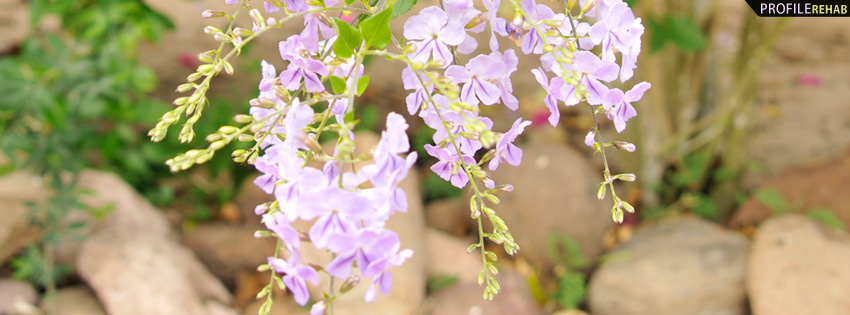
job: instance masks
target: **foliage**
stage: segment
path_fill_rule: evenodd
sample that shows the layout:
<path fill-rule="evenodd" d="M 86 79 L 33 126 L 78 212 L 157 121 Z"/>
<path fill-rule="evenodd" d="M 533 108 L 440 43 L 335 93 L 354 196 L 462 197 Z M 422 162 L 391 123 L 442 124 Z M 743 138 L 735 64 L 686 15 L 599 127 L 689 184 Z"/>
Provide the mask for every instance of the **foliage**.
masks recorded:
<path fill-rule="evenodd" d="M 68 222 L 67 217 L 71 211 L 90 211 L 96 215 L 104 209 L 91 209 L 79 201 L 83 192 L 77 188 L 78 174 L 83 168 L 94 166 L 116 170 L 132 181 L 140 182 L 149 175 L 152 165 L 159 164 L 156 155 L 159 148 L 140 149 L 145 144 L 135 136 L 143 126 L 136 123 L 141 112 L 156 106 L 158 102 L 146 96 L 158 85 L 154 71 L 136 63 L 136 48 L 140 40 L 156 40 L 161 32 L 173 26 L 167 19 L 137 0 L 98 1 L 34 0 L 31 4 L 31 19 L 34 35 L 23 44 L 18 54 L 0 59 L 0 116 L 0 147 L 9 161 L 2 169 L 9 171 L 23 167 L 43 177 L 47 187 L 45 201 L 30 205 L 30 221 L 41 229 L 43 236 L 42 245 L 30 248 L 12 263 L 17 277 L 29 279 L 46 288 L 50 295 L 55 289 L 55 278 L 65 273 L 65 268 L 53 265 L 53 252 L 60 239 L 80 236 L 74 232 L 82 225 L 78 222 Z M 47 16 L 58 16 L 62 28 L 56 32 L 44 31 L 40 22 Z"/>
<path fill-rule="evenodd" d="M 551 299 L 557 302 L 565 309 L 578 309 L 584 301 L 586 297 L 586 290 L 587 280 L 583 269 L 590 267 L 590 259 L 583 255 L 577 242 L 571 236 L 551 232 L 547 237 L 546 243 L 547 247 L 547 254 L 556 264 L 557 285 L 555 291 L 551 294 Z"/>
<path fill-rule="evenodd" d="M 752 195 L 757 201 L 765 206 L 775 215 L 780 215 L 792 213 L 803 213 L 810 218 L 824 225 L 836 230 L 844 231 L 848 230 L 844 223 L 834 212 L 827 208 L 823 207 L 814 207 L 807 209 L 803 208 L 804 199 L 796 199 L 792 202 L 786 199 L 779 190 L 772 188 L 762 188 L 754 191 Z"/>

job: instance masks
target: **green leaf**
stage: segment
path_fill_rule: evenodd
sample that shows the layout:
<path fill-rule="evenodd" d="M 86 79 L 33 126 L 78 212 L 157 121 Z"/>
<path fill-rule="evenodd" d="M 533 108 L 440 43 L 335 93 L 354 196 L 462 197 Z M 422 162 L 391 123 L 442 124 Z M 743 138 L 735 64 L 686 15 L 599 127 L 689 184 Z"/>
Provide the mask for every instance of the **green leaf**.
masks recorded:
<path fill-rule="evenodd" d="M 846 231 L 846 227 L 843 221 L 833 212 L 826 208 L 818 207 L 809 210 L 806 214 L 809 217 L 819 222 L 836 230 Z"/>
<path fill-rule="evenodd" d="M 361 40 L 361 33 L 349 23 L 336 18 L 334 19 L 338 32 L 338 38 L 335 42 L 332 48 L 337 57 L 345 59 L 350 58 L 356 48 L 360 46 Z"/>
<path fill-rule="evenodd" d="M 391 36 L 389 24 L 393 10 L 391 7 L 381 12 L 368 18 L 359 24 L 359 28 L 363 37 L 366 42 L 367 47 L 374 47 L 378 49 L 383 49 L 390 42 Z"/>
<path fill-rule="evenodd" d="M 786 213 L 792 211 L 792 207 L 785 197 L 777 189 L 773 188 L 762 188 L 754 191 L 753 197 L 760 203 L 764 205 L 770 209 L 774 214 L 781 214 Z"/>
<path fill-rule="evenodd" d="M 368 86 L 370 77 L 366 75 L 358 79 L 357 84 L 356 96 L 361 96 L 367 87 Z"/>
<path fill-rule="evenodd" d="M 391 19 L 395 19 L 396 17 L 405 13 L 412 9 L 417 2 L 417 0 L 398 0 L 392 7 L 392 14 Z"/>
<path fill-rule="evenodd" d="M 332 88 L 335 94 L 340 94 L 344 92 L 346 88 L 346 84 L 345 80 L 336 76 L 330 76 L 329 79 L 331 83 Z"/>
<path fill-rule="evenodd" d="M 157 78 L 155 72 L 151 68 L 145 67 L 137 67 L 133 72 L 133 86 L 138 90 L 144 92 L 151 92 L 156 89 L 157 83 Z"/>
<path fill-rule="evenodd" d="M 647 27 L 650 35 L 649 42 L 650 52 L 656 52 L 662 49 L 666 43 L 669 38 L 669 33 L 666 28 L 663 21 L 660 21 L 654 18 L 649 18 L 648 20 Z"/>
<path fill-rule="evenodd" d="M 684 50 L 697 51 L 705 47 L 705 37 L 701 30 L 690 18 L 684 17 L 679 17 L 667 16 L 665 19 L 665 27 L 669 34 L 670 39 Z"/>

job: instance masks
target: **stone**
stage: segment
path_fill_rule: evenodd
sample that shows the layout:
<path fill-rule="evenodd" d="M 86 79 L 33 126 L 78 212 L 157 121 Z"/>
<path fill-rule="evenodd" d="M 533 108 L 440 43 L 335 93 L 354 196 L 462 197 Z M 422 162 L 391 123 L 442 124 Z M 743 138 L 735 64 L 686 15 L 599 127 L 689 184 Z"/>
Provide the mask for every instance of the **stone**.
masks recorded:
<path fill-rule="evenodd" d="M 797 204 L 802 212 L 806 212 L 816 208 L 827 209 L 836 215 L 843 222 L 846 227 L 850 227 L 850 205 L 845 198 L 846 187 L 850 186 L 850 150 L 841 157 L 832 161 L 815 165 L 790 168 L 778 175 L 765 181 L 760 185 L 762 189 L 776 189 L 791 206 Z M 730 226 L 737 227 L 756 225 L 769 217 L 774 213 L 769 208 L 751 196 L 736 213 L 731 221 Z"/>
<path fill-rule="evenodd" d="M 29 283 L 21 281 L 9 279 L 0 279 L 0 314 L 10 313 L 19 308 L 16 304 L 20 304 L 22 302 L 29 304 L 36 304 L 38 300 L 38 295 L 34 287 Z"/>
<path fill-rule="evenodd" d="M 482 259 L 479 251 L 475 251 L 471 253 L 466 252 L 467 247 L 474 241 L 457 238 L 438 230 L 429 228 L 426 233 L 427 254 L 426 271 L 428 277 L 447 276 L 456 277 L 461 282 L 476 282 L 479 273 L 483 267 Z"/>
<path fill-rule="evenodd" d="M 425 209 L 426 226 L 434 228 L 455 236 L 462 236 L 468 233 L 469 221 L 474 221 L 470 216 L 469 206 L 466 200 L 459 198 L 447 199 L 434 201 L 428 204 Z"/>
<path fill-rule="evenodd" d="M 0 2 L 0 21 L 3 21 L 0 25 L 0 55 L 7 54 L 15 48 L 23 43 L 30 35 L 31 31 L 29 19 L 29 2 L 21 0 L 4 0 Z"/>
<path fill-rule="evenodd" d="M 4 264 L 11 257 L 28 245 L 41 239 L 41 234 L 38 228 L 30 226 L 28 216 L 30 209 L 27 205 L 28 202 L 41 200 L 45 198 L 45 194 L 40 178 L 24 171 L 18 171 L 0 178 L 0 205 L 2 205 L 2 220 L 0 220 L 0 265 Z"/>
<path fill-rule="evenodd" d="M 850 272 L 850 235 L 845 232 L 839 232 L 823 227 L 803 215 L 787 215 L 769 219 L 760 226 L 756 233 L 747 276 L 747 286 L 753 315 L 772 314 L 850 314 Z"/>
<path fill-rule="evenodd" d="M 212 311 L 205 304 L 205 300 L 216 300 L 227 304 L 233 299 L 225 288 L 195 257 L 190 250 L 175 242 L 166 238 L 147 235 L 141 230 L 129 230 L 109 229 L 94 233 L 81 247 L 77 264 L 77 270 L 81 278 L 93 288 L 109 314 L 206 314 Z"/>
<path fill-rule="evenodd" d="M 638 229 L 629 240 L 621 244 L 608 254 L 606 260 L 591 277 L 588 289 L 588 297 L 590 312 L 597 315 L 617 314 L 746 314 L 745 278 L 749 245 L 748 240 L 738 233 L 732 232 L 693 216 L 680 216 Z"/>
<path fill-rule="evenodd" d="M 255 238 L 253 233 L 257 230 L 251 227 L 225 223 L 199 223 L 184 233 L 181 242 L 194 251 L 197 256 L 211 271 L 217 277 L 229 286 L 234 286 L 238 271 L 255 270 L 258 265 L 266 263 L 268 257 L 274 254 L 276 240 L 272 238 Z"/>
<path fill-rule="evenodd" d="M 492 175 L 497 184 L 511 184 L 514 188 L 512 192 L 498 194 L 502 204 L 492 207 L 504 220 L 520 247 L 519 255 L 527 258 L 531 263 L 547 269 L 552 267 L 553 263 L 547 255 L 546 250 L 547 239 L 551 233 L 571 236 L 577 243 L 586 257 L 594 258 L 602 253 L 603 236 L 612 224 L 610 212 L 610 199 L 600 202 L 596 197 L 596 190 L 601 177 L 587 160 L 572 148 L 550 144 L 528 144 L 520 146 L 523 150 L 523 161 L 519 167 L 504 164 Z"/>
<path fill-rule="evenodd" d="M 503 314 L 507 315 L 522 314 L 539 314 L 540 310 L 524 278 L 516 272 L 502 267 L 497 278 L 502 290 L 491 302 L 482 298 L 484 288 L 475 282 L 464 282 L 456 284 L 444 290 L 438 292 L 432 297 L 428 299 L 431 307 L 431 314 L 450 315 L 485 314 Z"/>
<path fill-rule="evenodd" d="M 61 310 L 61 314 L 66 315 L 106 315 L 106 312 L 94 293 L 89 287 L 82 285 L 60 288 L 56 293 L 55 300 L 55 306 L 57 310 Z M 43 301 L 41 308 L 46 309 Z"/>

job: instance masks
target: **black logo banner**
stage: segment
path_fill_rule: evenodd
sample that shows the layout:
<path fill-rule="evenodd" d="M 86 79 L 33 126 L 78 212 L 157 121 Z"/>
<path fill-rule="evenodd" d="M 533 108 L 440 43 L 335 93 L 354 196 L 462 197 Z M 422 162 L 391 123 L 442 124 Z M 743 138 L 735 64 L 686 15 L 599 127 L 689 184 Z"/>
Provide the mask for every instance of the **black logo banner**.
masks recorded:
<path fill-rule="evenodd" d="M 808 17 L 850 17 L 850 1 L 844 0 L 746 0 L 747 3 L 758 16 L 763 17 L 776 17 L 785 16 Z"/>

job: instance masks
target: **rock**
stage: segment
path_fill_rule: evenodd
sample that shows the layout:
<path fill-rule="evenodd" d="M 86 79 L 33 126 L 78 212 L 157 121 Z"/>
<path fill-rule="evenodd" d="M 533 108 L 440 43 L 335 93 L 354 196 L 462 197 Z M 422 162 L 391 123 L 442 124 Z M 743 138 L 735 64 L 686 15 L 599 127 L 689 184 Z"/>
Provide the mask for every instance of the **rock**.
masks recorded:
<path fill-rule="evenodd" d="M 512 192 L 500 194 L 501 205 L 493 207 L 495 211 L 503 218 L 520 247 L 519 255 L 526 257 L 531 263 L 543 266 L 545 270 L 553 265 L 546 253 L 547 236 L 551 233 L 565 234 L 573 238 L 579 245 L 584 255 L 593 258 L 601 254 L 603 234 L 612 224 L 609 201 L 599 201 L 596 197 L 596 190 L 601 178 L 586 159 L 569 147 L 546 144 L 523 144 L 523 160 L 520 166 L 503 165 L 492 175 L 497 184 L 512 184 L 514 188 Z"/>
<path fill-rule="evenodd" d="M 775 189 L 791 204 L 799 204 L 801 210 L 807 211 L 817 207 L 828 209 L 835 214 L 843 222 L 845 226 L 850 227 L 850 205 L 845 198 L 846 187 L 850 186 L 850 152 L 846 152 L 841 158 L 815 166 L 791 168 L 764 182 L 761 187 L 767 189 Z M 755 225 L 771 216 L 773 212 L 765 205 L 754 198 L 750 198 L 741 207 L 734 216 L 730 224 L 735 227 Z"/>
<path fill-rule="evenodd" d="M 443 276 L 450 276 L 457 277 L 460 282 L 476 282 L 478 274 L 482 269 L 483 265 L 480 253 L 476 251 L 470 254 L 465 251 L 472 242 L 457 238 L 447 234 L 441 231 L 429 228 L 426 232 L 427 255 L 426 270 L 428 277 Z"/>
<path fill-rule="evenodd" d="M 274 200 L 273 196 L 266 193 L 252 182 L 261 174 L 258 173 L 247 176 L 246 180 L 241 184 L 235 198 L 235 203 L 241 215 L 244 225 L 254 227 L 261 227 L 261 217 L 255 214 L 255 207 L 260 204 Z"/>
<path fill-rule="evenodd" d="M 268 257 L 274 254 L 276 240 L 272 238 L 254 238 L 255 228 L 224 223 L 201 223 L 184 233 L 182 241 L 185 245 L 194 251 L 197 256 L 212 272 L 216 276 L 229 286 L 233 286 L 237 275 L 239 271 L 250 270 L 255 271 L 258 265 L 266 263 Z"/>
<path fill-rule="evenodd" d="M 4 264 L 7 260 L 29 244 L 38 241 L 41 237 L 40 231 L 35 227 L 30 226 L 27 215 L 30 209 L 26 204 L 31 201 L 36 201 L 44 199 L 44 189 L 41 184 L 40 178 L 23 171 L 19 171 L 0 178 L 0 205 L 2 205 L 2 220 L 0 220 L 0 265 Z"/>
<path fill-rule="evenodd" d="M 79 250 L 76 267 L 79 275 L 93 289 L 108 314 L 236 314 L 233 310 L 219 303 L 228 304 L 233 299 L 225 288 L 188 249 L 174 240 L 172 231 L 165 216 L 114 174 L 86 171 L 81 175 L 81 185 L 95 192 L 83 202 L 96 206 L 110 205 L 113 209 L 92 231 L 92 235 L 85 239 Z"/>
<path fill-rule="evenodd" d="M 0 25 L 0 54 L 4 54 L 8 53 L 15 47 L 22 44 L 29 36 L 30 31 L 29 14 L 29 3 L 22 0 L 5 0 L 0 2 L 0 21 L 4 21 Z"/>
<path fill-rule="evenodd" d="M 204 300 L 211 299 L 229 304 L 231 298 L 230 294 L 220 282 L 212 276 L 189 250 L 175 242 L 165 238 L 148 236 L 142 230 L 130 231 L 111 229 L 98 232 L 90 237 L 82 246 L 77 265 L 79 274 L 92 288 L 97 294 L 109 314 L 206 314 L 211 311 L 204 304 Z"/>
<path fill-rule="evenodd" d="M 34 287 L 29 283 L 21 281 L 9 279 L 0 279 L 0 314 L 12 313 L 11 312 L 17 309 L 16 304 L 20 304 L 22 302 L 29 304 L 36 304 L 38 300 L 38 295 Z"/>
<path fill-rule="evenodd" d="M 61 310 L 61 314 L 66 315 L 106 315 L 106 312 L 92 290 L 86 286 L 78 286 L 67 287 L 57 290 L 55 298 L 55 306 L 57 310 Z M 46 305 L 43 301 L 41 309 L 46 309 Z"/>
<path fill-rule="evenodd" d="M 429 301 L 431 308 L 431 314 L 450 315 L 483 314 L 503 314 L 507 315 L 520 314 L 540 314 L 539 307 L 535 301 L 525 279 L 518 274 L 503 267 L 497 276 L 502 290 L 492 301 L 484 300 L 482 296 L 484 288 L 475 282 L 467 282 L 459 283 L 435 294 Z"/>
<path fill-rule="evenodd" d="M 438 200 L 428 204 L 425 209 L 425 217 L 426 225 L 455 236 L 462 236 L 467 234 L 470 219 L 470 211 L 467 201 L 461 198 L 454 198 L 452 199 Z"/>
<path fill-rule="evenodd" d="M 850 294 L 850 235 L 824 228 L 804 216 L 798 215 L 789 215 L 769 219 L 762 224 L 756 233 L 747 278 L 747 286 L 752 310 L 754 315 L 769 314 L 850 314 L 850 303 L 847 298 Z"/>
<path fill-rule="evenodd" d="M 589 306 L 591 313 L 600 315 L 619 314 L 746 314 L 745 278 L 748 248 L 748 241 L 741 235 L 731 232 L 692 216 L 683 216 L 670 219 L 651 226 L 638 229 L 630 239 L 608 254 L 609 259 L 592 275 L 588 289 Z"/>

